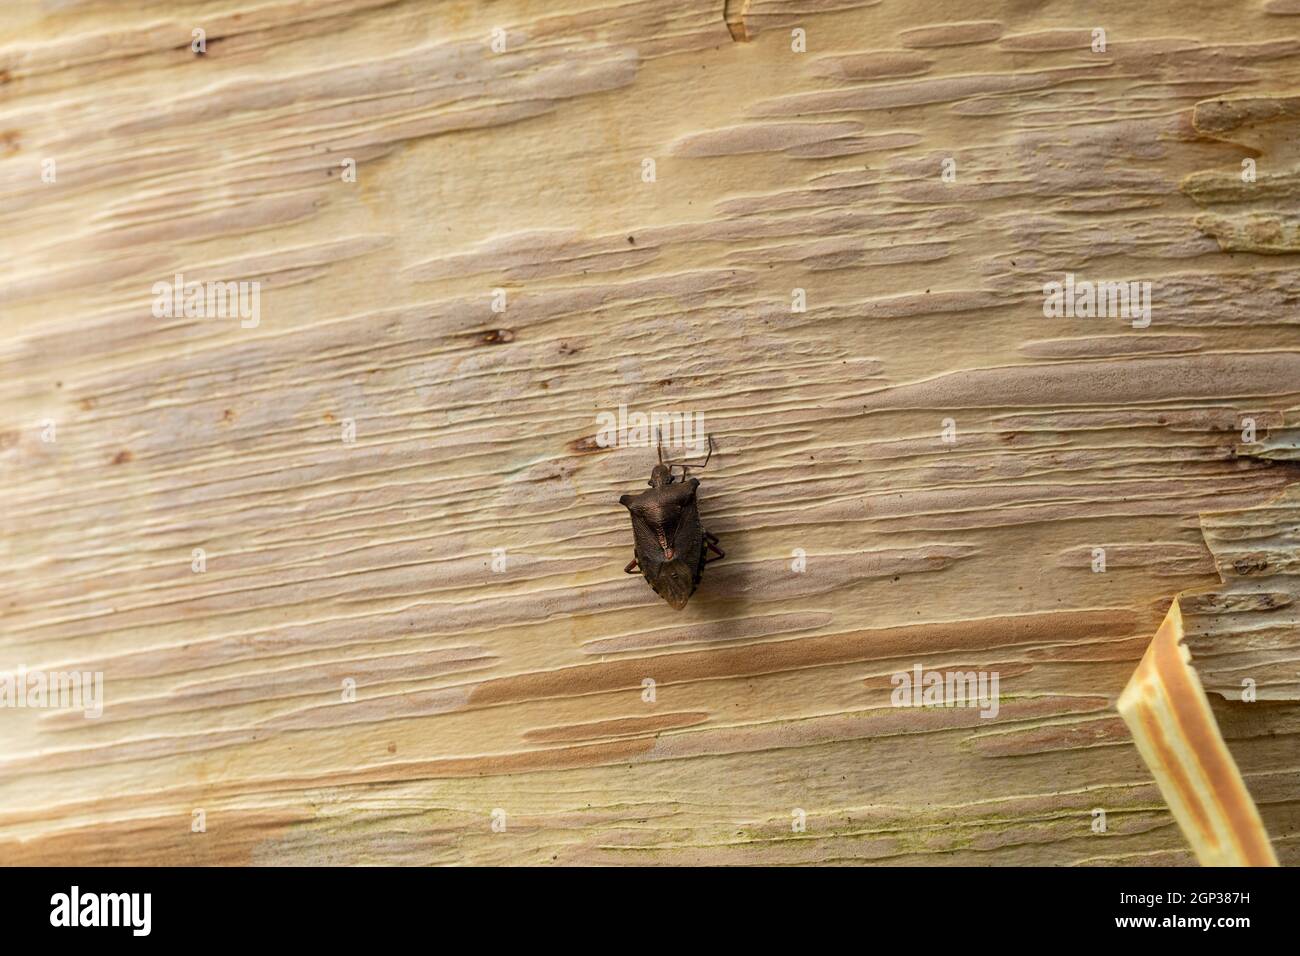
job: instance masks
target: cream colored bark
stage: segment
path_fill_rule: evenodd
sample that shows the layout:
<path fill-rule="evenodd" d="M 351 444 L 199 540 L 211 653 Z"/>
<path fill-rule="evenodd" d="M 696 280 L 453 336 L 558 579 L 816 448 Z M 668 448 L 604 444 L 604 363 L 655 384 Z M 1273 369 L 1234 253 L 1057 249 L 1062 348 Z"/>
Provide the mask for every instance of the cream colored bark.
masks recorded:
<path fill-rule="evenodd" d="M 103 671 L 104 711 L 0 709 L 0 861 L 31 863 L 1193 863 L 1193 859 L 1113 706 L 1177 591 L 1225 595 L 1184 604 L 1190 644 L 1219 721 L 1284 864 L 1298 861 L 1296 562 L 1294 424 L 1300 378 L 1297 188 L 1300 5 L 1292 2 L 1035 5 L 816 0 L 521 3 L 226 0 L 201 4 L 17 3 L 0 12 L 0 670 Z M 644 487 L 654 450 L 596 444 L 598 413 L 700 411 L 719 448 L 701 484 L 702 517 L 727 551 L 681 614 L 628 574 L 632 535 L 618 496 Z M 999 673 L 999 709 L 891 707 L 892 675 L 915 667 Z M 1066 277 L 1150 283 L 1151 325 L 1126 317 L 1044 317 L 1044 284 Z M 155 286 L 180 274 L 189 282 L 259 282 L 257 319 L 154 316 Z"/>

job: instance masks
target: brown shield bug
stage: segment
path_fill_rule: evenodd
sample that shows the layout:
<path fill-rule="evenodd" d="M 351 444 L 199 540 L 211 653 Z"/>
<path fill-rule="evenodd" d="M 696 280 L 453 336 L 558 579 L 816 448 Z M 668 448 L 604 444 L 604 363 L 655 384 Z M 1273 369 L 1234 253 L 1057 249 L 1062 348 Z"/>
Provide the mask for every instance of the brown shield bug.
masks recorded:
<path fill-rule="evenodd" d="M 676 610 L 682 609 L 699 584 L 706 563 L 726 556 L 718 546 L 718 538 L 702 528 L 697 503 L 699 479 L 690 476 L 690 468 L 703 469 L 711 458 L 713 443 L 710 435 L 708 453 L 702 463 L 695 464 L 685 461 L 664 461 L 661 443 L 658 447 L 659 462 L 652 470 L 648 489 L 636 495 L 625 494 L 618 500 L 630 511 L 634 538 L 634 558 L 625 568 L 626 573 L 635 573 L 638 569 L 653 589 Z M 674 474 L 673 468 L 681 468 L 680 478 Z"/>

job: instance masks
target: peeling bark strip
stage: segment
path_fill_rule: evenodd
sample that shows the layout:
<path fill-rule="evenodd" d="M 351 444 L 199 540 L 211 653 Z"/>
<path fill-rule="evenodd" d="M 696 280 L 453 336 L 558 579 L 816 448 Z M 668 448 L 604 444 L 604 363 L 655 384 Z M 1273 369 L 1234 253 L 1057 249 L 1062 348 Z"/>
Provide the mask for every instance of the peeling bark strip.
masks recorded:
<path fill-rule="evenodd" d="M 0 673 L 103 673 L 102 711 L 0 707 L 0 860 L 25 863 L 1187 864 L 1197 861 L 1113 706 L 1177 592 L 1199 678 L 1282 863 L 1300 865 L 1300 684 L 1299 245 L 1300 40 L 1295 2 L 1105 4 L 1090 24 L 1062 4 L 883 3 L 878 0 L 551 0 L 210 0 L 196 14 L 97 2 L 0 5 Z M 698 415 L 718 438 L 702 515 L 727 552 L 679 614 L 631 574 L 623 492 L 645 485 L 646 449 L 602 441 L 602 411 Z M 892 674 L 999 673 L 997 717 L 969 708 L 891 706 Z M 1138 283 L 1142 328 L 1109 306 L 1044 316 L 1044 285 L 1077 281 Z M 153 287 L 179 276 L 218 305 L 158 302 Z M 228 293 L 249 290 L 244 318 Z"/>
<path fill-rule="evenodd" d="M 750 38 L 745 22 L 745 17 L 749 9 L 751 0 L 724 0 L 724 21 L 734 42 L 748 42 Z"/>
<path fill-rule="evenodd" d="M 1278 866 L 1278 861 L 1258 812 L 1216 722 L 1183 640 L 1183 626 L 1179 605 L 1176 599 L 1119 701 L 1118 708 L 1173 813 L 1201 863 L 1208 866 Z"/>
<path fill-rule="evenodd" d="M 1183 592 L 1178 598 L 1186 630 L 1186 645 L 1198 663 L 1198 674 L 1208 690 L 1232 701 L 1300 701 L 1300 641 L 1295 640 L 1300 621 L 1300 484 L 1292 484 L 1276 497 L 1249 509 L 1203 514 L 1199 520 L 1220 583 Z M 1296 431 L 1276 428 L 1267 437 L 1237 448 L 1240 455 L 1276 460 L 1296 472 Z"/>

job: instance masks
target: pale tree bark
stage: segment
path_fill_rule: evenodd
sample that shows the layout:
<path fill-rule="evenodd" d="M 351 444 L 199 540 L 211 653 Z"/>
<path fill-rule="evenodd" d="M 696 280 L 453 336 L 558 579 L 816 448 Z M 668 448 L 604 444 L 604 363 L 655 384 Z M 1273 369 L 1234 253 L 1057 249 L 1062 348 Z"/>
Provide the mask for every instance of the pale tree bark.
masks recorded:
<path fill-rule="evenodd" d="M 521 3 L 229 0 L 200 4 L 5 4 L 0 15 L 0 672 L 103 673 L 103 716 L 50 707 L 0 708 L 0 860 L 27 863 L 620 863 L 1161 864 L 1194 862 L 1114 706 L 1175 594 L 1183 591 L 1189 644 L 1223 732 L 1284 864 L 1298 861 L 1296 460 L 1300 3 L 1038 5 L 801 0 Z M 655 450 L 597 442 L 599 415 L 627 411 L 700 413 L 718 448 L 699 489 L 702 518 L 726 551 L 681 613 L 624 570 L 632 532 L 618 496 L 645 488 Z M 917 668 L 999 675 L 997 715 L 972 707 L 892 706 L 897 675 Z M 1046 284 L 1133 287 L 1126 314 L 1054 314 Z M 217 318 L 164 300 L 178 274 L 184 283 L 246 283 L 243 313 Z"/>

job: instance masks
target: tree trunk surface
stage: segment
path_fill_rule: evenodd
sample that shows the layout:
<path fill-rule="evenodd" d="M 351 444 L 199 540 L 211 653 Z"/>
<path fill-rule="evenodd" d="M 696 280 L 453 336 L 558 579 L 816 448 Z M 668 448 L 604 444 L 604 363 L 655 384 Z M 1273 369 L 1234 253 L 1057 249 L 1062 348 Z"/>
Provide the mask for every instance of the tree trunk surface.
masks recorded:
<path fill-rule="evenodd" d="M 1174 595 L 1181 593 L 1194 664 L 1283 864 L 1300 862 L 1300 489 L 1295 416 L 1300 395 L 1300 2 L 993 5 L 849 0 L 458 2 L 226 0 L 201 4 L 18 3 L 0 9 L 0 672 L 102 675 L 102 715 L 16 700 L 0 710 L 0 859 L 8 863 L 1189 864 L 1195 862 L 1114 707 Z M 629 573 L 633 530 L 619 496 L 644 490 L 657 454 L 638 422 L 655 411 L 702 421 L 716 448 L 698 488 L 701 519 L 725 551 L 681 612 Z M 910 705 L 901 674 L 997 675 L 996 706 Z"/>

